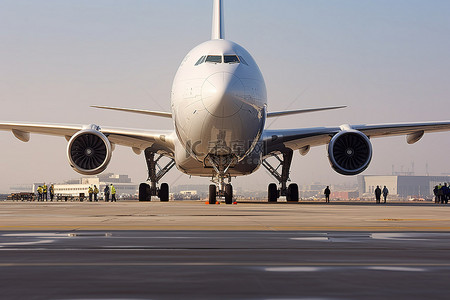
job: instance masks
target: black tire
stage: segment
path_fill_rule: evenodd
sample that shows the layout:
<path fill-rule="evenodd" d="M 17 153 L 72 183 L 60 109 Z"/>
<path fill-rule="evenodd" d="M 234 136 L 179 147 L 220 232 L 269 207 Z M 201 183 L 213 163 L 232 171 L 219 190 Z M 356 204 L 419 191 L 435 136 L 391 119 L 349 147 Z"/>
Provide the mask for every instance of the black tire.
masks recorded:
<path fill-rule="evenodd" d="M 277 186 L 275 183 L 270 183 L 268 187 L 268 202 L 276 202 L 278 197 L 278 193 Z"/>
<path fill-rule="evenodd" d="M 150 187 L 147 183 L 141 183 L 139 187 L 139 201 L 149 201 L 151 200 Z"/>
<path fill-rule="evenodd" d="M 299 194 L 298 185 L 294 183 L 293 183 L 288 186 L 288 192 L 289 198 L 287 198 L 287 201 L 294 202 L 298 202 L 299 200 Z"/>
<path fill-rule="evenodd" d="M 233 196 L 233 189 L 231 184 L 226 184 L 225 187 L 225 203 L 228 204 L 232 204 Z"/>
<path fill-rule="evenodd" d="M 212 184 L 210 185 L 209 186 L 209 204 L 216 204 L 216 185 Z"/>
<path fill-rule="evenodd" d="M 160 187 L 159 196 L 161 202 L 165 202 L 169 201 L 169 187 L 167 183 L 162 183 Z"/>

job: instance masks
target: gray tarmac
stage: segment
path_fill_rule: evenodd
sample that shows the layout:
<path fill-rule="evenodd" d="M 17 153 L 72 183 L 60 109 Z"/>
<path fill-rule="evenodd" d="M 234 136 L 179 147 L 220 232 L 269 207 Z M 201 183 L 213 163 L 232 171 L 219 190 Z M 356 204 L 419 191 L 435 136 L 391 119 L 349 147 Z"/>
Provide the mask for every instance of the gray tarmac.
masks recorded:
<path fill-rule="evenodd" d="M 367 203 L 295 204 L 239 203 L 235 205 L 207 205 L 198 201 L 162 203 L 157 202 L 145 203 L 132 202 L 104 203 L 54 203 L 0 202 L 0 299 L 7 299 L 448 299 L 450 291 L 448 280 L 450 273 L 450 206 L 422 203 L 393 203 L 382 205 Z"/>

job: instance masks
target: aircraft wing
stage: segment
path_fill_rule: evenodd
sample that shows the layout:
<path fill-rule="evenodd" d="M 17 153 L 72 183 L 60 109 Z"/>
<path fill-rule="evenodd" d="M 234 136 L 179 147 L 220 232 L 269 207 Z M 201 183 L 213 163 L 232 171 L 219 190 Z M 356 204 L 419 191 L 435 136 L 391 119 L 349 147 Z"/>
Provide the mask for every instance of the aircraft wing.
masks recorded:
<path fill-rule="evenodd" d="M 114 144 L 130 147 L 137 153 L 144 150 L 149 147 L 155 146 L 159 149 L 163 150 L 170 154 L 174 152 L 173 131 L 152 131 L 144 130 L 106 127 L 102 127 L 98 130 L 105 135 Z M 7 131 L 11 131 L 15 137 L 22 141 L 26 142 L 30 140 L 30 135 L 32 133 L 65 137 L 67 141 L 77 132 L 84 129 L 91 129 L 92 125 L 85 126 L 81 125 L 44 124 L 36 123 L 6 122 L 0 122 L 0 130 Z"/>
<path fill-rule="evenodd" d="M 299 150 L 304 155 L 309 151 L 310 147 L 328 144 L 333 136 L 343 130 L 356 130 L 362 132 L 370 138 L 405 135 L 408 143 L 411 144 L 417 142 L 422 137 L 424 133 L 435 132 L 450 131 L 450 121 L 444 121 L 440 122 L 404 123 L 383 124 L 373 125 L 342 125 L 338 127 L 322 127 L 293 129 L 265 130 L 262 137 L 265 147 L 265 155 L 281 152 L 283 149 L 288 148 L 294 150 Z"/>

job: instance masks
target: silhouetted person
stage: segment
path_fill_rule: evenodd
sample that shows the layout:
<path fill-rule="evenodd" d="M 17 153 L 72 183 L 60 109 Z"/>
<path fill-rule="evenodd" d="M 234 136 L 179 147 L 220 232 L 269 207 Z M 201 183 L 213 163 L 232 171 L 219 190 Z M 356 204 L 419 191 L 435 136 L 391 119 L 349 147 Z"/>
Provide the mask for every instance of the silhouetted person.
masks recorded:
<path fill-rule="evenodd" d="M 330 190 L 328 185 L 324 191 L 325 196 L 326 200 L 326 203 L 329 203 L 329 199 L 331 191 Z"/>
<path fill-rule="evenodd" d="M 104 192 L 105 202 L 109 202 L 110 190 L 108 185 L 106 185 L 104 189 Z"/>
<path fill-rule="evenodd" d="M 442 189 L 442 195 L 443 193 L 442 199 L 442 203 L 448 204 L 448 202 L 450 195 L 450 189 L 447 185 L 447 183 L 444 183 L 444 184 L 441 189 Z"/>
<path fill-rule="evenodd" d="M 49 190 L 50 197 L 50 201 L 53 201 L 54 197 L 54 186 L 55 185 L 51 184 Z"/>
<path fill-rule="evenodd" d="M 437 185 L 436 185 L 433 190 L 433 191 L 435 198 L 435 203 L 439 203 L 439 199 L 438 192 L 439 190 Z"/>
<path fill-rule="evenodd" d="M 438 203 L 444 203 L 443 199 L 444 197 L 442 196 L 444 196 L 442 187 L 443 187 L 440 183 L 438 186 Z"/>
<path fill-rule="evenodd" d="M 386 186 L 385 185 L 382 191 L 382 192 L 384 199 L 384 203 L 386 203 L 387 195 L 388 197 L 389 192 Z"/>
<path fill-rule="evenodd" d="M 379 186 L 377 186 L 376 190 L 375 188 L 375 193 L 376 203 L 380 203 L 381 194 L 382 192 Z"/>

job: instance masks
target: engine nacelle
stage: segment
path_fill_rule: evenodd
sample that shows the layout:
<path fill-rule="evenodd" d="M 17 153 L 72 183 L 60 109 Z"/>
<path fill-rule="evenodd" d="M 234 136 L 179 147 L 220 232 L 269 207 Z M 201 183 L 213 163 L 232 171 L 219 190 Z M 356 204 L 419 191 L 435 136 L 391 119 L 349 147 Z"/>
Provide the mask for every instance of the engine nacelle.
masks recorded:
<path fill-rule="evenodd" d="M 112 152 L 111 143 L 105 135 L 96 129 L 84 129 L 73 135 L 69 141 L 67 149 L 68 159 L 72 168 L 79 173 L 85 175 L 93 175 L 98 174 L 105 170 L 110 161 Z"/>
<path fill-rule="evenodd" d="M 368 137 L 362 132 L 355 130 L 344 130 L 333 136 L 328 146 L 328 158 L 333 169 L 337 172 L 343 175 L 355 175 L 364 171 L 368 166 L 372 157 L 372 146 Z"/>

